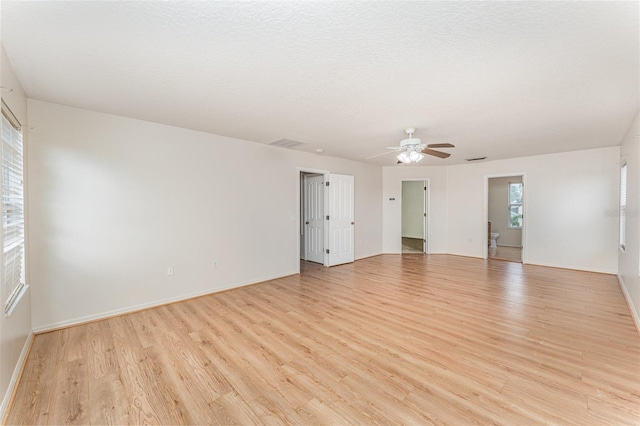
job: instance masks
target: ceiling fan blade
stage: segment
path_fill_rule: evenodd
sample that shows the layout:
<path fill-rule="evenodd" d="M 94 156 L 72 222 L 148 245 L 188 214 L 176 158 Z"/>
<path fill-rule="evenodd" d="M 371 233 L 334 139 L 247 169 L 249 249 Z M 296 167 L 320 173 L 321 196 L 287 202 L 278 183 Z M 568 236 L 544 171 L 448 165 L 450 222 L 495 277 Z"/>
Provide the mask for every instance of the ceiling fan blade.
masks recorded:
<path fill-rule="evenodd" d="M 455 145 L 448 143 L 438 143 L 434 144 L 429 144 L 428 143 L 427 148 L 454 148 L 455 146 Z"/>
<path fill-rule="evenodd" d="M 370 159 L 384 155 L 392 153 L 394 153 L 394 151 L 389 151 L 382 153 L 371 156 L 365 158 L 366 160 Z"/>
<path fill-rule="evenodd" d="M 421 151 L 424 154 L 431 155 L 440 158 L 444 159 L 450 157 L 451 154 L 434 150 L 426 148 Z"/>

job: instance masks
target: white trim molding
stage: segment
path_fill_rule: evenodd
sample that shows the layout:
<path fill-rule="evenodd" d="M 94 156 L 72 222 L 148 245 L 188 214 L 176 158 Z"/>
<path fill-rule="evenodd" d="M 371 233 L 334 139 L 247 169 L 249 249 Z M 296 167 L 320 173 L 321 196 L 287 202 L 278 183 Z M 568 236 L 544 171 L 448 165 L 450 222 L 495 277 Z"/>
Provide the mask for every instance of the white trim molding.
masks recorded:
<path fill-rule="evenodd" d="M 621 275 L 617 273 L 617 279 L 623 293 L 626 302 L 629 309 L 637 331 L 640 335 L 640 315 L 634 306 L 632 302 L 631 297 L 627 290 L 623 279 Z"/>
<path fill-rule="evenodd" d="M 2 424 L 4 424 L 4 419 L 7 413 L 8 408 L 14 394 L 24 366 L 26 362 L 32 342 L 35 334 L 32 331 L 28 336 L 25 342 L 15 367 L 8 387 L 0 406 L 0 420 L 2 420 Z"/>
<path fill-rule="evenodd" d="M 618 271 L 613 270 L 594 268 L 590 268 L 582 266 L 575 266 L 569 265 L 557 264 L 546 262 L 530 261 L 526 264 L 531 265 L 555 268 L 572 270 L 599 273 L 611 275 L 616 275 Z"/>

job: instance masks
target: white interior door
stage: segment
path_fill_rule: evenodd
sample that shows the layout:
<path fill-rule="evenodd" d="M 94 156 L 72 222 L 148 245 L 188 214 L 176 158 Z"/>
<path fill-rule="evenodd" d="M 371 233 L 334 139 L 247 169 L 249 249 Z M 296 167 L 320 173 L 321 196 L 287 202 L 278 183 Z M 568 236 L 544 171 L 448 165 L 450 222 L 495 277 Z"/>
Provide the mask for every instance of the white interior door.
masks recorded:
<path fill-rule="evenodd" d="M 328 251 L 328 266 L 331 266 L 353 262 L 354 260 L 354 177 L 347 175 L 329 174 L 328 197 L 328 238 L 329 244 Z"/>
<path fill-rule="evenodd" d="M 324 185 L 325 187 L 323 175 L 305 175 L 304 178 L 304 238 L 305 260 L 324 264 Z"/>

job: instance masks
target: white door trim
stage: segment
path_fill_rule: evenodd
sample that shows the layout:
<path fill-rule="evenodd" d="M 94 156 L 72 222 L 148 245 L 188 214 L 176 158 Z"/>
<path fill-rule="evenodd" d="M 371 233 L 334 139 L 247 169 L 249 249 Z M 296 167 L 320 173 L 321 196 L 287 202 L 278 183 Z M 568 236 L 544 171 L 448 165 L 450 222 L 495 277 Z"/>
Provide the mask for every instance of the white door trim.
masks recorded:
<path fill-rule="evenodd" d="M 400 227 L 402 227 L 402 182 L 407 181 L 420 181 L 424 182 L 427 188 L 425 197 L 426 209 L 425 207 L 426 218 L 424 226 L 424 231 L 426 236 L 425 240 L 426 240 L 424 247 L 424 253 L 429 255 L 430 249 L 430 242 L 431 238 L 430 225 L 431 210 L 430 189 L 430 178 L 402 178 L 400 181 L 400 192 L 399 190 L 400 198 L 400 207 L 401 211 L 400 220 L 401 220 Z M 400 228 L 400 238 L 402 241 L 402 228 Z M 400 249 L 400 254 L 402 254 L 402 242 L 401 240 Z"/>
<path fill-rule="evenodd" d="M 488 259 L 488 246 L 487 242 L 489 237 L 487 228 L 488 216 L 489 178 L 516 177 L 521 177 L 524 189 L 523 208 L 523 219 L 522 234 L 521 238 L 522 242 L 522 254 L 521 263 L 526 265 L 527 233 L 528 213 L 527 215 L 528 198 L 527 194 L 528 190 L 526 181 L 527 177 L 526 172 L 514 172 L 512 173 L 506 173 L 485 175 L 484 180 L 484 200 L 483 223 L 483 234 L 484 238 L 482 242 L 483 246 L 483 258 Z"/>
<path fill-rule="evenodd" d="M 325 170 L 303 167 L 297 167 L 296 180 L 296 209 L 297 213 L 296 218 L 295 239 L 296 243 L 296 270 L 299 275 L 300 271 L 300 234 L 301 224 L 300 220 L 301 214 L 301 196 L 300 177 L 302 172 L 303 173 L 322 174 L 325 183 L 329 178 L 329 171 Z M 327 256 L 325 252 L 324 259 L 324 265 L 327 266 L 328 262 Z M 327 211 L 326 194 L 326 190 L 325 193 L 325 216 Z M 327 235 L 327 230 L 325 225 L 325 242 Z"/>

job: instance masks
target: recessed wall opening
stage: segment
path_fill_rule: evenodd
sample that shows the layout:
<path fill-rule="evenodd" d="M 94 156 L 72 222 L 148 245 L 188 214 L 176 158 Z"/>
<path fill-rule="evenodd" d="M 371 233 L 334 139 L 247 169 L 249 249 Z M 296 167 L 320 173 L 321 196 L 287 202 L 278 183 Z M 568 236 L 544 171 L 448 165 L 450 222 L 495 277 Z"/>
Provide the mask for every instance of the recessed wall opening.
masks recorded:
<path fill-rule="evenodd" d="M 402 254 L 422 254 L 428 252 L 428 218 L 429 186 L 427 180 L 402 180 L 401 205 L 401 221 Z"/>
<path fill-rule="evenodd" d="M 486 232 L 487 258 L 517 262 L 522 262 L 523 243 L 524 213 L 524 184 L 522 175 L 514 175 L 510 176 L 487 177 L 487 228 Z"/>

